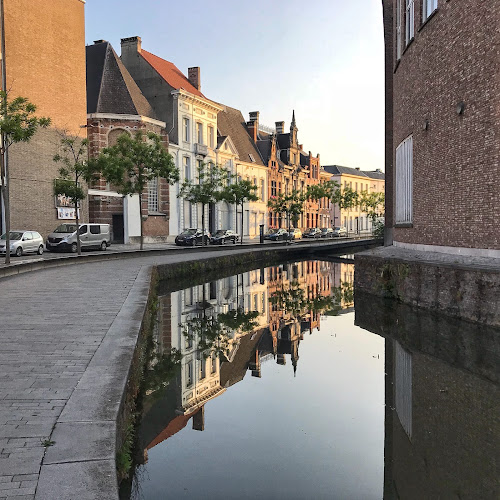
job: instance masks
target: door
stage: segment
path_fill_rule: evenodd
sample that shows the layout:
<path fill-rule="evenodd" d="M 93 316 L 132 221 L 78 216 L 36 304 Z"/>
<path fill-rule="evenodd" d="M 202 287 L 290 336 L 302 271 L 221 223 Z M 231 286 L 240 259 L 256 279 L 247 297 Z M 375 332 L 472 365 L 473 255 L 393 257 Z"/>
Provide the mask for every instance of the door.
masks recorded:
<path fill-rule="evenodd" d="M 79 228 L 79 230 L 81 246 L 85 247 L 89 246 L 89 241 L 88 226 L 84 225 Z"/>
<path fill-rule="evenodd" d="M 112 239 L 113 243 L 122 244 L 124 243 L 124 221 L 123 214 L 112 214 Z"/>

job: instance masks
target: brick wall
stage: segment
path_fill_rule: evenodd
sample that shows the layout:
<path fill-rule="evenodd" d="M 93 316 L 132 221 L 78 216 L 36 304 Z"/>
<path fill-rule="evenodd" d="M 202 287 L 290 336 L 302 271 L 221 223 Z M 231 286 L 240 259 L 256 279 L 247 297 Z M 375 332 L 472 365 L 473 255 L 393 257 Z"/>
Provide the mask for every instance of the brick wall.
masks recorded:
<path fill-rule="evenodd" d="M 395 162 L 395 149 L 408 135 L 413 134 L 413 228 L 394 228 L 394 240 L 407 243 L 494 249 L 500 249 L 500 232 L 498 228 L 498 212 L 500 208 L 500 190 L 498 186 L 500 163 L 500 60 L 498 49 L 500 42 L 500 2 L 486 2 L 482 0 L 439 1 L 437 11 L 422 26 L 422 0 L 415 0 L 415 39 L 404 49 L 404 21 L 403 26 L 403 53 L 400 61 L 395 63 L 393 79 L 393 162 Z M 392 3 L 393 26 L 395 26 L 396 2 L 386 2 L 385 21 L 391 16 L 390 7 Z M 465 102 L 464 115 L 457 114 L 456 107 L 458 102 Z M 389 59 L 396 49 L 386 40 Z M 390 190 L 391 173 L 387 178 Z M 426 120 L 430 125 L 424 130 Z"/>
<path fill-rule="evenodd" d="M 168 137 L 165 129 L 156 124 L 140 120 L 125 120 L 106 118 L 89 118 L 87 126 L 89 145 L 89 153 L 91 157 L 97 156 L 100 150 L 108 146 L 108 134 L 114 130 L 120 130 L 127 131 L 133 134 L 138 131 L 148 132 L 150 131 L 160 135 L 164 145 L 168 150 Z M 141 203 L 143 216 L 147 216 L 143 226 L 143 233 L 145 241 L 165 241 L 169 233 L 170 206 L 169 201 L 169 185 L 165 179 L 160 179 L 158 186 L 159 212 L 155 214 L 148 214 L 148 194 L 146 189 L 142 195 Z M 113 234 L 113 214 L 123 214 L 123 198 L 110 197 L 106 198 L 91 196 L 90 205 L 90 221 L 95 222 L 110 223 Z M 102 179 L 94 186 L 94 189 L 106 190 L 106 182 Z"/>

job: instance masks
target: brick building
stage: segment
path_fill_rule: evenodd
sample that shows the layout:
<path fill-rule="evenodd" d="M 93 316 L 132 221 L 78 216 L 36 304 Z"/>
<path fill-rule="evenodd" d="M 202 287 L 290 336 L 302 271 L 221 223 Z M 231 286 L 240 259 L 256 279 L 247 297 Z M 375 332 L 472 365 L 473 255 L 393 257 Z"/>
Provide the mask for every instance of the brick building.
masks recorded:
<path fill-rule="evenodd" d="M 498 228 L 498 213 L 500 209 L 500 190 L 498 186 L 500 167 L 500 60 L 498 49 L 500 42 L 500 2 L 486 2 L 479 0 L 452 2 L 441 0 L 384 0 L 384 20 L 386 51 L 386 134 L 387 212 L 388 242 L 403 248 L 469 255 L 500 257 L 500 232 Z"/>
<path fill-rule="evenodd" d="M 139 131 L 156 133 L 162 137 L 164 146 L 168 148 L 168 138 L 164 122 L 158 120 L 152 108 L 110 44 L 102 39 L 86 47 L 87 81 L 87 125 L 90 156 L 96 156 L 102 148 L 114 145 L 118 137 L 124 133 L 133 134 Z M 128 196 L 124 197 L 103 180 L 89 190 L 89 215 L 92 222 L 107 223 L 111 224 L 113 241 L 119 243 L 134 241 L 140 237 L 140 216 L 144 219 L 144 240 L 148 242 L 165 240 L 169 233 L 169 185 L 165 179 L 159 178 L 149 184 L 139 201 L 139 195 Z"/>
<path fill-rule="evenodd" d="M 63 130 L 72 135 L 85 137 L 86 118 L 85 67 L 84 0 L 53 0 L 47 2 L 24 0 L 3 0 L 5 47 L 5 82 L 11 98 L 18 96 L 25 97 L 37 106 L 37 115 L 51 118 L 52 122 L 49 128 L 38 131 L 29 143 L 14 144 L 9 148 L 8 163 L 10 187 L 11 228 L 35 229 L 45 236 L 57 226 L 59 213 L 53 191 L 54 181 L 58 176 L 59 165 L 52 160 L 57 151 L 61 136 L 57 132 Z M 88 208 L 84 203 L 80 210 L 82 221 L 88 218 Z"/>

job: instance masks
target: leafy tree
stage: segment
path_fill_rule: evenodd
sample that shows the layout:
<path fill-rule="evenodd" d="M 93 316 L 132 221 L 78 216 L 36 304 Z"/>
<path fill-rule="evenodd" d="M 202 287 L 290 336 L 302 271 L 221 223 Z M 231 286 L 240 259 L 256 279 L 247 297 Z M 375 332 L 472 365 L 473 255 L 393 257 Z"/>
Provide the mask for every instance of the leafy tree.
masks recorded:
<path fill-rule="evenodd" d="M 234 204 L 236 209 L 236 215 L 238 206 L 241 206 L 241 238 L 240 242 L 242 245 L 243 241 L 244 203 L 251 201 L 258 201 L 259 197 L 255 194 L 257 187 L 249 180 L 239 180 L 237 176 L 235 174 L 229 178 L 234 180 L 236 182 L 227 183 L 223 188 L 220 194 L 220 199 L 230 204 Z"/>
<path fill-rule="evenodd" d="M 54 194 L 66 196 L 71 200 L 75 210 L 75 215 L 77 230 L 77 249 L 78 255 L 81 255 L 81 245 L 79 229 L 79 208 L 80 202 L 87 196 L 80 181 L 84 180 L 87 184 L 98 180 L 99 176 L 95 169 L 95 164 L 88 162 L 87 148 L 88 144 L 87 139 L 82 139 L 78 137 L 69 135 L 63 131 L 60 144 L 60 152 L 53 157 L 54 161 L 63 165 L 59 170 L 60 179 L 57 179 L 54 186 Z"/>
<path fill-rule="evenodd" d="M 179 194 L 177 196 L 195 204 L 201 204 L 202 210 L 202 229 L 203 235 L 201 244 L 205 245 L 204 230 L 205 232 L 205 207 L 220 200 L 221 198 L 222 189 L 225 185 L 229 175 L 227 170 L 212 163 L 206 164 L 203 163 L 198 165 L 197 178 L 193 180 L 189 179 L 185 179 L 181 186 Z"/>
<path fill-rule="evenodd" d="M 277 196 L 271 198 L 268 202 L 268 207 L 270 207 L 273 212 L 286 216 L 288 223 L 288 230 L 290 233 L 290 224 L 293 223 L 295 227 L 303 211 L 303 206 L 307 195 L 303 194 L 299 190 L 294 190 L 289 194 L 285 194 L 281 193 Z"/>
<path fill-rule="evenodd" d="M 179 173 L 170 155 L 162 144 L 160 136 L 152 132 L 145 133 L 138 131 L 132 138 L 127 132 L 119 136 L 115 145 L 102 150 L 98 157 L 90 161 L 92 169 L 101 173 L 102 177 L 115 186 L 118 192 L 124 196 L 138 194 L 140 212 L 140 248 L 143 249 L 143 222 L 142 211 L 142 196 L 149 182 L 161 177 L 171 184 L 179 180 Z"/>
<path fill-rule="evenodd" d="M 33 116 L 36 111 L 36 106 L 24 97 L 18 97 L 10 99 L 7 91 L 3 90 L 0 93 L 0 132 L 2 139 L 0 147 L 0 180 L 1 184 L 0 188 L 4 202 L 5 216 L 6 250 L 5 264 L 10 264 L 10 210 L 9 187 L 9 175 L 6 163 L 6 153 L 12 144 L 22 142 L 29 142 L 39 128 L 47 128 L 51 122 L 50 118 Z"/>
<path fill-rule="evenodd" d="M 373 227 L 373 232 L 375 236 L 383 236 L 384 228 L 384 224 L 378 219 L 384 216 L 385 200 L 385 196 L 383 192 L 374 192 L 370 193 L 363 191 L 360 196 L 359 203 L 362 211 L 367 213 L 367 216 L 371 219 Z"/>

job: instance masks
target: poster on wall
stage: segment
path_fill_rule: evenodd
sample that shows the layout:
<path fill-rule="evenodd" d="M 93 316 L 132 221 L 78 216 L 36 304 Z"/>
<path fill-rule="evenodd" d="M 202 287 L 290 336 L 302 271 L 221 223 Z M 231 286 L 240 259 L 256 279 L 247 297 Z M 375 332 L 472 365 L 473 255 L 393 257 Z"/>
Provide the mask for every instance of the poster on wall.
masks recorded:
<path fill-rule="evenodd" d="M 69 219 L 75 220 L 75 208 L 73 207 L 57 207 L 58 217 L 58 219 L 68 220 Z M 78 214 L 80 217 L 80 211 L 79 209 Z"/>

